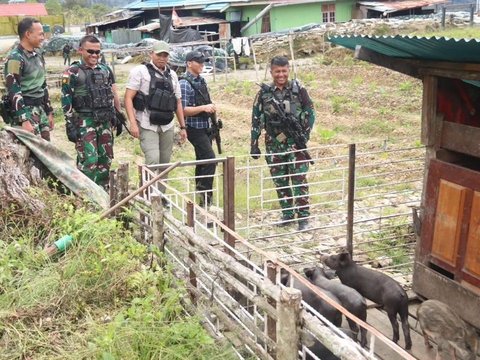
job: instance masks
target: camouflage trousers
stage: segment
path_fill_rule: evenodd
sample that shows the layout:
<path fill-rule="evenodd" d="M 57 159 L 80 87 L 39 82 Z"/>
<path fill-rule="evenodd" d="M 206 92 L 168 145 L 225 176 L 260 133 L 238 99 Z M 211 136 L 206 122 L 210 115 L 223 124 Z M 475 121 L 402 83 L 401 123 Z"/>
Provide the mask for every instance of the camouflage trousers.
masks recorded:
<path fill-rule="evenodd" d="M 97 184 L 105 188 L 107 187 L 109 180 L 109 172 L 113 157 L 113 136 L 109 121 L 99 121 L 89 116 L 83 116 L 77 119 L 78 123 L 78 139 L 76 143 L 77 159 L 77 168 L 88 177 Z"/>
<path fill-rule="evenodd" d="M 290 152 L 265 156 L 274 183 L 276 187 L 277 194 L 284 218 L 294 218 L 296 212 L 299 218 L 310 216 L 309 205 L 309 190 L 306 175 L 309 168 L 309 164 L 303 152 Z M 282 151 L 277 148 L 267 147 L 267 154 L 276 153 Z"/>
<path fill-rule="evenodd" d="M 39 135 L 45 140 L 50 141 L 50 131 L 51 131 L 49 122 L 48 117 L 44 110 L 43 106 L 26 106 L 26 112 L 28 121 L 30 122 L 34 130 L 34 134 L 38 136 Z M 16 125 L 21 126 L 18 120 L 14 120 Z"/>

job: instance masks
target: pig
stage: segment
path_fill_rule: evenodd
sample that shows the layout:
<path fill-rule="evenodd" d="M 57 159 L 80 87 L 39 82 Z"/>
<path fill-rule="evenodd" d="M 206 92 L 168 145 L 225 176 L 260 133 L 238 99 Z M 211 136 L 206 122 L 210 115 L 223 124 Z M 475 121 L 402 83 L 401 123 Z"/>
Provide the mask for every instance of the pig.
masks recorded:
<path fill-rule="evenodd" d="M 340 328 L 342 320 L 341 313 L 336 309 L 320 298 L 314 293 L 306 286 L 298 281 L 294 281 L 287 272 L 282 272 L 281 277 L 281 281 L 283 285 L 295 288 L 301 291 L 303 300 L 322 315 L 333 324 Z M 333 294 L 328 291 L 323 291 L 326 295 L 336 302 L 341 303 Z M 291 285 L 293 280 L 293 286 Z"/>
<path fill-rule="evenodd" d="M 354 289 L 338 282 L 328 279 L 323 268 L 318 267 L 304 268 L 305 276 L 314 284 L 319 287 L 332 293 L 340 300 L 340 304 L 344 307 L 351 313 L 366 322 L 367 314 L 367 306 L 365 298 Z M 354 340 L 356 340 L 358 331 L 359 331 L 358 326 L 355 322 L 347 318 L 350 328 L 355 334 Z M 365 347 L 367 343 L 366 333 L 367 335 L 367 330 L 361 327 L 361 338 L 360 343 L 362 347 Z"/>
<path fill-rule="evenodd" d="M 462 320 L 448 305 L 436 300 L 427 300 L 420 305 L 417 310 L 417 318 L 423 334 L 426 346 L 431 348 L 430 339 L 437 341 L 437 359 L 443 358 L 447 358 L 463 360 L 475 360 L 478 343 L 478 337 L 474 328 Z"/>
<path fill-rule="evenodd" d="M 337 275 L 342 283 L 353 288 L 366 298 L 382 306 L 387 313 L 393 330 L 393 342 L 397 343 L 399 339 L 399 327 L 396 315 L 399 314 L 405 339 L 405 349 L 410 350 L 412 346 L 408 321 L 408 298 L 405 291 L 398 282 L 386 275 L 380 272 L 360 266 L 353 261 L 347 251 L 336 255 L 322 256 L 322 262 L 327 266 L 335 270 Z"/>

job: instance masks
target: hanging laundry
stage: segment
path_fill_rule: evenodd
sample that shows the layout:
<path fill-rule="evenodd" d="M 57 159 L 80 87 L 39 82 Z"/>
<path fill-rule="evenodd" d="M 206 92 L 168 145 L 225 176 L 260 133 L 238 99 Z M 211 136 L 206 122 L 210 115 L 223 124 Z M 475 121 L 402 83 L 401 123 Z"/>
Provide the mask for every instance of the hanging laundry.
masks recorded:
<path fill-rule="evenodd" d="M 244 55 L 249 57 L 250 55 L 250 49 L 249 38 L 247 37 L 243 37 L 242 40 L 242 45 L 243 53 Z"/>
<path fill-rule="evenodd" d="M 241 55 L 242 51 L 242 38 L 232 38 L 231 40 L 233 47 L 234 51 L 237 55 Z"/>

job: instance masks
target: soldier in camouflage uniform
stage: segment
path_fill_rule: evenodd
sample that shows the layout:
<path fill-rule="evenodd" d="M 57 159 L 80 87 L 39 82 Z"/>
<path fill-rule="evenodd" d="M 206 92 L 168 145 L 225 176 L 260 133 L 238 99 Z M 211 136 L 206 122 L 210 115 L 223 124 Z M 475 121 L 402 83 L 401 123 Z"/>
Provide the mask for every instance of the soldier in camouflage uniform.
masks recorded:
<path fill-rule="evenodd" d="M 109 171 L 113 157 L 113 137 L 112 128 L 115 122 L 115 107 L 119 112 L 121 109 L 113 73 L 107 65 L 99 63 L 101 43 L 94 35 L 86 35 L 80 41 L 79 53 L 81 54 L 81 60 L 72 64 L 63 74 L 62 83 L 62 107 L 65 115 L 67 136 L 70 141 L 75 143 L 77 154 L 77 168 L 101 187 L 108 188 Z"/>
<path fill-rule="evenodd" d="M 310 132 L 315 120 L 313 104 L 305 88 L 301 86 L 297 80 L 288 81 L 289 67 L 288 58 L 279 55 L 271 60 L 271 74 L 274 82 L 269 85 L 263 85 L 256 97 L 253 105 L 251 139 L 251 154 L 254 159 L 259 159 L 260 151 L 258 142 L 262 129 L 265 129 L 266 158 L 273 181 L 277 189 L 277 193 L 282 210 L 282 220 L 279 226 L 290 225 L 297 213 L 299 230 L 304 230 L 308 227 L 309 205 L 308 185 L 306 175 L 309 166 L 309 162 L 304 151 L 291 152 L 298 150 L 293 139 L 287 134 L 279 121 L 271 101 L 274 99 L 279 102 L 286 112 L 291 112 L 300 123 L 308 140 Z"/>
<path fill-rule="evenodd" d="M 20 39 L 20 44 L 11 51 L 7 58 L 4 70 L 5 81 L 9 104 L 12 125 L 20 126 L 25 130 L 41 136 L 45 140 L 50 141 L 50 130 L 52 130 L 54 125 L 53 118 L 53 110 L 51 106 L 46 81 L 45 72 L 45 64 L 43 56 L 37 51 L 44 39 L 43 27 L 39 21 L 33 18 L 28 17 L 21 20 L 18 25 L 18 32 Z"/>

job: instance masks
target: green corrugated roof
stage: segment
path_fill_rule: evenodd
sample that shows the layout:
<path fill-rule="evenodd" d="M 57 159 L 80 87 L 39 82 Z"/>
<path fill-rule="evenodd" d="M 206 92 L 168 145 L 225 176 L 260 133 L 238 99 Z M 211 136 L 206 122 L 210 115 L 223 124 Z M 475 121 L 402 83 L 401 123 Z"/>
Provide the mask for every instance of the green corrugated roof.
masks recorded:
<path fill-rule="evenodd" d="M 334 36 L 327 39 L 331 42 L 354 50 L 357 45 L 390 57 L 403 58 L 421 60 L 429 60 L 453 62 L 480 63 L 480 40 L 474 39 L 457 39 L 441 37 L 429 37 L 431 38 L 412 36 L 369 36 L 364 35 L 360 36 Z"/>

